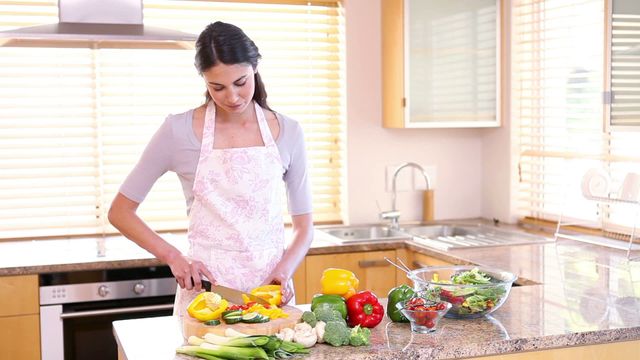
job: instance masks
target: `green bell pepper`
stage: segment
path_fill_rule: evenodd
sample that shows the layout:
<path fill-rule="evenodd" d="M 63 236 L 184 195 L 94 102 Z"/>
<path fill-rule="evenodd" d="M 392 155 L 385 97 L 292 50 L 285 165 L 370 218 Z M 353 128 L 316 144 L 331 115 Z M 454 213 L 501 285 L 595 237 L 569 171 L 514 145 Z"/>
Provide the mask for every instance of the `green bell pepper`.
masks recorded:
<path fill-rule="evenodd" d="M 412 288 L 407 285 L 401 285 L 390 290 L 388 294 L 387 315 L 393 322 L 409 322 L 409 320 L 397 309 L 396 304 L 407 300 L 414 296 L 415 292 Z"/>
<path fill-rule="evenodd" d="M 311 311 L 312 311 L 321 304 L 326 304 L 330 305 L 333 309 L 337 310 L 342 316 L 345 320 L 347 317 L 347 308 L 345 300 L 339 295 L 325 294 L 316 294 L 313 298 L 311 304 Z"/>

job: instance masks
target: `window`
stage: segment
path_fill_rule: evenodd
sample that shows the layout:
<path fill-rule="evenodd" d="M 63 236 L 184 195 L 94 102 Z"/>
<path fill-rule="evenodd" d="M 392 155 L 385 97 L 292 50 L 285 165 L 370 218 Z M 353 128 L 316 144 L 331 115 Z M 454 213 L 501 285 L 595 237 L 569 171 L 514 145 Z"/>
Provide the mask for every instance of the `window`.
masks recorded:
<path fill-rule="evenodd" d="M 144 146 L 168 114 L 181 112 L 202 103 L 205 88 L 193 65 L 193 50 L 86 48 L 34 48 L 0 47 L 0 239 L 114 233 L 106 218 L 108 208 L 120 185 L 139 157 Z M 247 2 L 169 1 L 144 1 L 145 24 L 197 34 L 209 23 L 218 20 L 237 24 L 257 43 L 263 56 L 260 70 L 267 87 L 271 107 L 298 120 L 305 131 L 314 204 L 314 221 L 340 221 L 343 114 L 343 25 L 342 12 L 338 1 L 283 1 L 279 4 L 266 1 Z M 186 229 L 185 201 L 176 174 L 166 174 L 157 183 L 140 208 L 140 215 L 156 230 Z M 57 22 L 57 1 L 0 1 L 0 30 Z"/>
<path fill-rule="evenodd" d="M 628 86 L 629 82 L 637 83 L 638 72 L 637 63 L 631 65 L 621 60 L 638 59 L 637 55 L 618 55 L 640 42 L 638 28 L 625 28 L 628 24 L 620 25 L 620 16 L 613 15 L 613 56 L 610 64 L 606 45 L 605 0 L 518 0 L 513 3 L 512 62 L 513 71 L 512 84 L 512 127 L 519 150 L 519 208 L 521 216 L 553 221 L 560 217 L 589 222 L 606 231 L 625 232 L 633 225 L 628 207 L 614 204 L 603 206 L 584 198 L 581 189 L 582 176 L 591 168 L 603 169 L 611 179 L 610 193 L 614 198 L 627 172 L 640 172 L 640 131 L 633 131 L 609 125 L 610 119 L 623 119 L 620 107 L 629 106 L 629 97 L 638 99 L 637 85 Z M 609 86 L 620 95 L 617 99 L 627 105 L 611 106 L 604 101 Z"/>

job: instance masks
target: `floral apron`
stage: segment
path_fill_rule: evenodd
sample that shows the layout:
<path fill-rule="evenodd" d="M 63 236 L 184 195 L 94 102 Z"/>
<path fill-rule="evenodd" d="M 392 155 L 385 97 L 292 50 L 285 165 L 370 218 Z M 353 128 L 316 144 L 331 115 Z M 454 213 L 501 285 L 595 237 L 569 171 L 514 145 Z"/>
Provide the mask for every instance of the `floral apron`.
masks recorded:
<path fill-rule="evenodd" d="M 195 175 L 193 190 L 194 199 L 190 213 L 188 234 L 189 248 L 188 256 L 203 263 L 212 274 L 218 284 L 247 292 L 263 283 L 282 257 L 284 250 L 284 230 L 282 201 L 283 187 L 281 158 L 261 107 L 255 102 L 255 110 L 264 146 L 218 149 L 213 149 L 215 130 L 215 105 L 211 100 L 207 107 L 200 155 Z M 198 292 L 177 288 L 174 314 L 184 316 L 188 305 Z"/>

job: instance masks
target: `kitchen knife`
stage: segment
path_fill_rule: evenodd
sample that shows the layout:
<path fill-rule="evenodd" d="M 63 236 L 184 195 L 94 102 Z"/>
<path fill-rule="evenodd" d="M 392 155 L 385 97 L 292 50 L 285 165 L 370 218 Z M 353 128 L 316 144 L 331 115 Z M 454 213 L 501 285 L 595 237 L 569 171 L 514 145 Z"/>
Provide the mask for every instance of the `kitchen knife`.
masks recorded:
<path fill-rule="evenodd" d="M 208 280 L 202 280 L 202 287 L 207 291 L 215 292 L 221 295 L 225 299 L 233 303 L 238 304 L 244 304 L 244 300 L 242 295 L 246 295 L 250 300 L 262 305 L 270 305 L 267 301 L 254 295 L 250 294 L 234 289 L 220 285 L 212 285 Z"/>

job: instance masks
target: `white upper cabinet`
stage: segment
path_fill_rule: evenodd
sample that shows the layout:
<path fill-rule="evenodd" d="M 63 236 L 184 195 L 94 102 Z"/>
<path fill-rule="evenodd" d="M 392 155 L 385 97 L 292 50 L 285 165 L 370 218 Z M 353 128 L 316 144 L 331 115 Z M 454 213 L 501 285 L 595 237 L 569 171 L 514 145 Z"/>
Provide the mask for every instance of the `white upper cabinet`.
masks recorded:
<path fill-rule="evenodd" d="M 440 128 L 495 127 L 500 125 L 500 109 L 501 11 L 500 0 L 382 0 L 383 126 L 391 128 Z"/>

